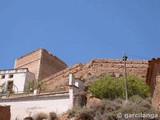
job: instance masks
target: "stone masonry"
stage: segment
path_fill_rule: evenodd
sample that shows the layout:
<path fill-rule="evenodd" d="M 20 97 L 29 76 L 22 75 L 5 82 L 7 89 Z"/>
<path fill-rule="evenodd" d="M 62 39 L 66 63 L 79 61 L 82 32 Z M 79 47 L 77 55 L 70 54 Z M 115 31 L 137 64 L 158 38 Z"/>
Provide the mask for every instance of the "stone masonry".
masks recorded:
<path fill-rule="evenodd" d="M 84 81 L 86 86 L 91 82 L 101 76 L 108 75 L 114 76 L 116 77 L 123 76 L 124 72 L 124 61 L 119 59 L 94 59 L 86 63 L 77 63 L 70 67 L 66 67 L 68 66 L 61 60 L 44 49 L 38 49 L 17 59 L 15 63 L 15 68 L 28 68 L 30 72 L 34 73 L 36 77 L 36 79 L 41 80 L 46 84 L 47 88 L 55 89 L 59 88 L 65 90 L 63 89 L 68 89 L 67 87 L 68 85 L 67 78 L 69 74 L 73 74 L 75 77 L 80 79 Z M 145 79 L 146 75 L 148 65 L 148 61 L 146 60 L 128 60 L 126 61 L 127 65 L 127 73 L 143 77 Z"/>
<path fill-rule="evenodd" d="M 15 69 L 22 68 L 28 68 L 30 72 L 34 73 L 36 78 L 36 79 L 41 80 L 62 70 L 66 68 L 67 68 L 67 67 L 66 63 L 65 63 L 57 57 L 53 55 L 44 49 L 38 49 L 34 51 L 21 57 L 17 59 L 16 59 L 15 63 L 15 67 L 14 67 Z"/>
<path fill-rule="evenodd" d="M 149 66 L 147 72 L 146 82 L 150 87 L 150 91 L 152 99 L 152 104 L 154 108 L 159 109 L 160 109 L 160 58 L 154 59 L 153 57 L 153 59 L 149 61 Z"/>
<path fill-rule="evenodd" d="M 82 64 L 81 63 L 77 63 L 72 66 L 65 69 L 55 74 L 54 74 L 47 78 L 43 80 L 46 84 L 48 88 L 51 87 L 62 87 L 67 88 L 67 78 L 68 74 L 72 74 L 77 78 L 79 78 L 84 81 L 86 85 L 87 85 L 94 80 L 101 76 L 108 75 L 114 76 L 117 77 L 122 76 L 124 73 L 124 64 L 122 60 L 110 59 L 94 59 L 90 61 L 90 62 Z M 148 64 L 148 61 L 146 60 L 128 60 L 127 63 L 127 73 L 130 74 L 136 75 L 145 78 L 146 76 Z"/>

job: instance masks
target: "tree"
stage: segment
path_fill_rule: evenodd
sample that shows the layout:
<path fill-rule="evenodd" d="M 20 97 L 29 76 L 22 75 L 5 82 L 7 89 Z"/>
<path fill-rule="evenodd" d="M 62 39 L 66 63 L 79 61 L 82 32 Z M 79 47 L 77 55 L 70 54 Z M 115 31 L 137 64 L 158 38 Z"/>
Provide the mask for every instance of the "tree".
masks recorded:
<path fill-rule="evenodd" d="M 92 82 L 89 87 L 89 90 L 93 95 L 94 96 L 101 99 L 104 98 L 108 98 L 112 99 L 119 98 L 125 98 L 125 81 L 124 77 L 116 78 L 108 76 L 104 76 Z M 149 95 L 149 88 L 144 82 L 142 79 L 143 78 L 136 77 L 138 76 L 129 75 L 127 79 L 128 79 L 128 96 L 130 97 L 134 95 L 138 95 L 144 98 L 148 97 Z"/>

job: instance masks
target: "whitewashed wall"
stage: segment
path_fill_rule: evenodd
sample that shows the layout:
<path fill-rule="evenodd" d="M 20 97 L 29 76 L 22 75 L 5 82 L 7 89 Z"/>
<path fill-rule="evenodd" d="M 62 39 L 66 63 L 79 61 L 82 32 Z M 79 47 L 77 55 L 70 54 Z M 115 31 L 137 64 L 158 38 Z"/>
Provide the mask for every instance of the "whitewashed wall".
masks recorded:
<path fill-rule="evenodd" d="M 5 84 L 5 90 L 7 90 L 8 82 L 9 81 L 13 81 L 14 87 L 13 85 L 13 89 L 15 92 L 15 93 L 19 92 L 17 93 L 22 93 L 24 90 L 24 88 L 26 81 L 31 80 L 35 80 L 35 78 L 34 74 L 31 73 L 27 70 L 29 69 L 14 69 L 10 70 L 6 70 L 0 71 L 0 84 L 1 86 L 4 82 Z M 13 77 L 11 78 L 8 76 L 13 75 Z M 5 77 L 6 78 L 2 78 L 3 74 Z"/>
<path fill-rule="evenodd" d="M 9 100 L 5 102 L 3 101 L 0 102 L 0 105 L 10 105 L 11 107 L 11 120 L 15 120 L 17 117 L 20 120 L 24 120 L 22 119 L 30 115 L 32 116 L 37 113 L 40 112 L 48 113 L 51 112 L 56 112 L 58 114 L 63 114 L 61 113 L 65 112 L 72 107 L 69 96 L 65 95 L 61 95 L 63 96 L 48 96 L 44 98 L 39 97 L 32 99 L 31 98 L 29 99 L 26 98 L 26 99 Z"/>
<path fill-rule="evenodd" d="M 74 104 L 74 94 L 78 92 L 81 92 L 83 87 L 83 82 L 79 81 L 81 80 L 76 80 L 73 75 L 70 74 L 69 81 L 69 91 L 62 94 L 63 93 L 52 94 L 40 95 L 36 95 L 28 96 L 17 98 L 10 98 L 0 99 L 0 105 L 10 105 L 11 107 L 11 120 L 15 120 L 16 118 L 20 120 L 23 120 L 23 118 L 30 115 L 32 116 L 36 113 L 39 112 L 43 112 L 47 113 L 51 112 L 55 112 L 58 114 L 62 114 L 62 113 L 67 111 L 67 110 L 72 108 Z M 80 86 L 80 90 L 79 88 Z M 17 80 L 18 82 L 18 79 Z"/>

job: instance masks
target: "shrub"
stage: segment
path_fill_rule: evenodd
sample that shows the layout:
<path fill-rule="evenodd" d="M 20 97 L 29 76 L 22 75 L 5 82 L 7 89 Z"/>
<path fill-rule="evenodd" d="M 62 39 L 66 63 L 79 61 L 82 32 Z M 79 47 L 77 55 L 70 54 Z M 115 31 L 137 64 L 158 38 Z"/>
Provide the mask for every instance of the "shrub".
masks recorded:
<path fill-rule="evenodd" d="M 70 110 L 68 110 L 68 114 L 67 118 L 70 119 L 68 118 L 76 117 L 74 116 L 78 113 L 77 112 L 81 110 L 81 108 L 77 106 L 75 106 Z"/>
<path fill-rule="evenodd" d="M 157 113 L 157 111 L 152 107 L 151 102 L 151 98 L 149 99 L 150 98 L 144 99 L 142 98 L 137 96 L 133 96 L 129 99 L 130 101 L 130 103 L 131 101 L 134 106 L 134 109 L 131 111 L 135 112 L 150 113 Z"/>
<path fill-rule="evenodd" d="M 76 115 L 76 120 L 93 120 L 94 118 L 94 112 L 91 110 L 87 108 L 83 108 L 83 109 L 79 111 Z"/>
<path fill-rule="evenodd" d="M 106 98 L 112 99 L 119 98 L 125 98 L 125 81 L 124 77 L 116 78 L 111 77 L 107 76 L 103 77 L 102 77 L 92 82 L 89 87 L 89 91 L 91 92 L 93 96 L 101 99 Z M 144 98 L 148 97 L 149 95 L 149 87 L 145 84 L 141 78 L 134 76 L 128 76 L 128 96 L 130 97 L 134 95 L 138 95 Z"/>
<path fill-rule="evenodd" d="M 102 102 L 100 103 L 94 103 L 87 107 L 84 107 L 80 109 L 76 109 L 76 111 L 74 114 L 75 117 L 76 115 L 76 120 L 118 120 L 117 115 L 118 113 L 122 113 L 122 115 L 129 114 L 142 114 L 140 113 L 146 114 L 150 114 L 155 115 L 156 113 L 159 117 L 157 118 L 127 118 L 130 120 L 138 120 L 142 119 L 147 120 L 153 119 L 154 120 L 159 120 L 160 118 L 159 119 L 160 115 L 159 112 L 153 109 L 153 108 L 151 105 L 151 99 L 148 98 L 146 99 L 143 98 L 138 96 L 131 96 L 127 103 L 125 100 L 119 98 L 114 100 L 102 100 Z M 123 115 L 122 120 L 126 119 Z M 154 117 L 153 115 L 152 117 Z"/>
<path fill-rule="evenodd" d="M 24 87 L 25 90 L 23 91 L 28 92 L 33 92 L 34 88 L 34 80 L 28 80 L 25 85 L 25 89 Z"/>
<path fill-rule="evenodd" d="M 44 113 L 40 112 L 42 113 L 38 113 L 34 116 L 34 120 L 41 120 L 49 118 L 48 117 L 46 113 Z"/>
<path fill-rule="evenodd" d="M 55 112 L 50 112 L 49 115 L 49 120 L 57 120 L 57 116 Z"/>
<path fill-rule="evenodd" d="M 40 91 L 45 91 L 46 90 L 46 86 L 44 81 L 40 81 L 36 80 L 35 82 L 34 80 L 34 89 L 40 89 Z"/>

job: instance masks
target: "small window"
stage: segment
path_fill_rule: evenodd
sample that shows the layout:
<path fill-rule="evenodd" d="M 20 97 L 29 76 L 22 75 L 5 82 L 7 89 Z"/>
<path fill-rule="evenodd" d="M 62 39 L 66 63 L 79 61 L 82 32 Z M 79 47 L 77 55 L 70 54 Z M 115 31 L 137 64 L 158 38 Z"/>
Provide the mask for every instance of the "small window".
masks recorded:
<path fill-rule="evenodd" d="M 4 79 L 5 77 L 5 75 L 1 75 L 1 79 Z"/>
<path fill-rule="evenodd" d="M 10 73 L 9 78 L 13 78 L 13 74 L 11 74 Z"/>

